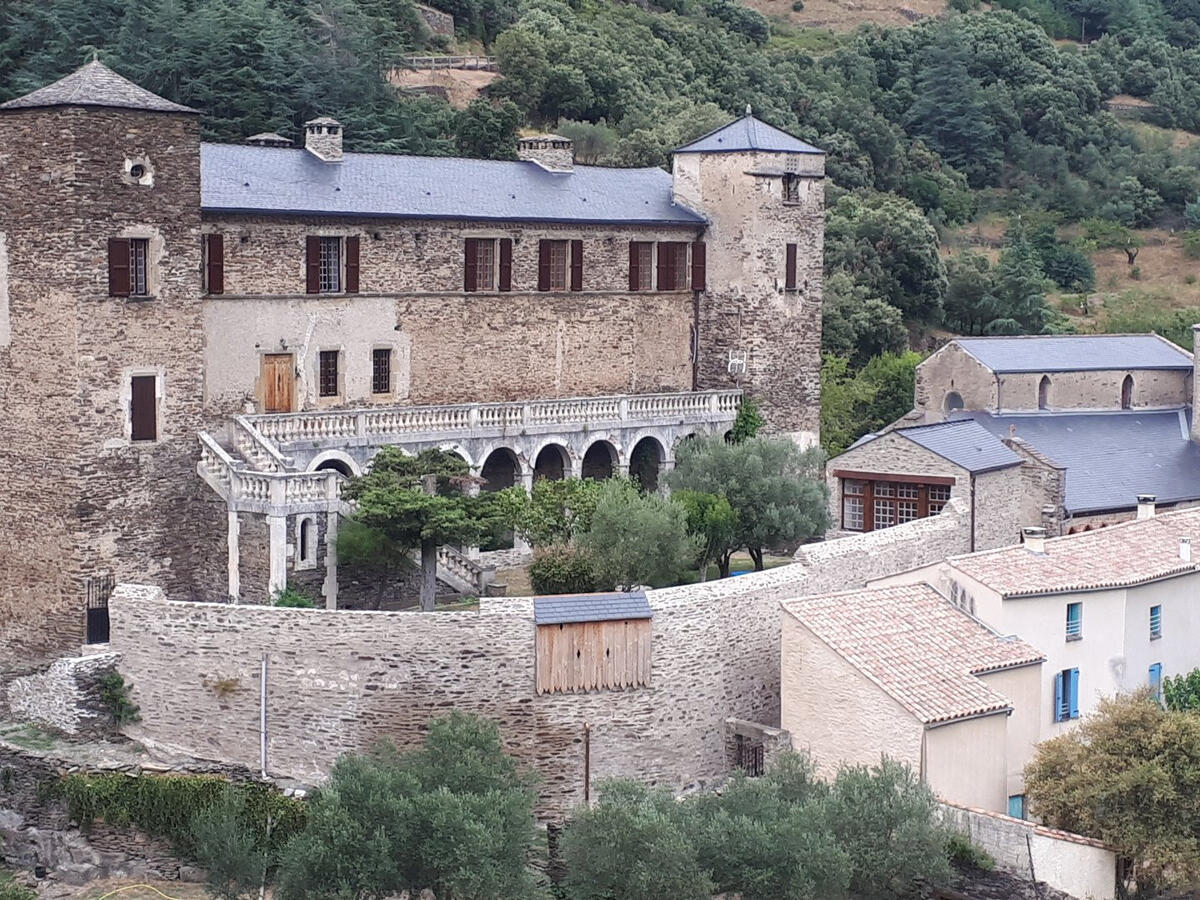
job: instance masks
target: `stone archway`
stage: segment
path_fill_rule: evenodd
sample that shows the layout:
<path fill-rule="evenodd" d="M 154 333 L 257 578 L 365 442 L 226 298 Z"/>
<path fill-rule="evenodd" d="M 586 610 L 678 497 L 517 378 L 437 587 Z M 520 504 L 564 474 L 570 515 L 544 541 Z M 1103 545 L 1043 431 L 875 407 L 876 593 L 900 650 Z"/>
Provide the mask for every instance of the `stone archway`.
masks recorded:
<path fill-rule="evenodd" d="M 480 472 L 483 483 L 479 489 L 483 492 L 493 492 L 505 489 L 519 483 L 521 474 L 519 461 L 514 451 L 506 447 L 500 447 L 493 450 L 485 459 Z"/>
<path fill-rule="evenodd" d="M 345 461 L 338 459 L 328 459 L 321 462 L 314 467 L 313 471 L 335 471 L 347 478 L 354 477 L 349 465 Z"/>
<path fill-rule="evenodd" d="M 600 480 L 611 478 L 616 471 L 618 460 L 618 455 L 615 447 L 609 442 L 605 440 L 599 440 L 589 446 L 584 456 L 582 464 L 582 477 Z"/>
<path fill-rule="evenodd" d="M 660 441 L 653 437 L 647 436 L 636 442 L 630 454 L 629 475 L 646 492 L 657 491 L 659 484 L 659 477 L 665 457 L 665 449 Z"/>
<path fill-rule="evenodd" d="M 348 454 L 339 450 L 330 450 L 320 454 L 309 463 L 308 471 L 336 471 L 348 478 L 361 475 L 361 466 Z"/>
<path fill-rule="evenodd" d="M 535 459 L 534 468 L 534 481 L 543 480 L 563 480 L 570 472 L 569 455 L 565 447 L 559 444 L 551 443 L 541 448 Z"/>

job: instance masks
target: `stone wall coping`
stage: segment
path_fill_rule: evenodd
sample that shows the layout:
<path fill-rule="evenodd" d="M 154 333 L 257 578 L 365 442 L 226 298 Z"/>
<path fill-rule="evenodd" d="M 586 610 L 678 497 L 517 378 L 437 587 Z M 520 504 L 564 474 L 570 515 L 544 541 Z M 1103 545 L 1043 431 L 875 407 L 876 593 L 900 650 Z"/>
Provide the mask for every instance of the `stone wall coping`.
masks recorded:
<path fill-rule="evenodd" d="M 985 809 L 953 803 L 939 798 L 939 803 L 945 807 L 964 811 L 1028 829 L 1037 834 L 1057 840 L 1093 847 L 1115 853 L 1115 849 L 1102 841 L 1067 831 L 1056 829 L 1028 820 L 1012 817 L 1002 813 Z"/>

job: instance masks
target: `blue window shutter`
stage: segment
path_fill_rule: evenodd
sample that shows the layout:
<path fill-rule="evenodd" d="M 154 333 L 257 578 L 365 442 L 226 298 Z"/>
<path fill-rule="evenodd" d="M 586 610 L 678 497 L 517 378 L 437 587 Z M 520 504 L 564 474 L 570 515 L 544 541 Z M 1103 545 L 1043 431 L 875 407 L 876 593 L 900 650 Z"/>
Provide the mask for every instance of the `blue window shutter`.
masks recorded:
<path fill-rule="evenodd" d="M 1055 723 L 1061 721 L 1065 718 L 1063 701 L 1064 685 L 1063 673 L 1060 672 L 1055 675 L 1054 688 L 1054 708 L 1053 715 Z"/>
<path fill-rule="evenodd" d="M 1162 663 L 1154 663 L 1149 668 L 1149 685 L 1153 696 L 1158 699 L 1161 693 L 1162 667 Z"/>
<path fill-rule="evenodd" d="M 1024 809 L 1025 803 L 1025 799 L 1024 795 L 1011 795 L 1008 799 L 1008 815 L 1013 818 L 1024 819 L 1025 815 Z"/>
<path fill-rule="evenodd" d="M 1069 694 L 1070 710 L 1069 718 L 1074 719 L 1078 717 L 1079 671 L 1077 668 L 1072 668 L 1070 672 Z"/>

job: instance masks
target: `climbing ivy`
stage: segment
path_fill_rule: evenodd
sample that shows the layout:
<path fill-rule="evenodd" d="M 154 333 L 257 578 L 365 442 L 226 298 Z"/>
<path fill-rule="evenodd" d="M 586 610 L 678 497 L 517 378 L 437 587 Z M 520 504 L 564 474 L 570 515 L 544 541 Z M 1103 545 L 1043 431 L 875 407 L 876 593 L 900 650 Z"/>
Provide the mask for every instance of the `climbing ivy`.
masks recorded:
<path fill-rule="evenodd" d="M 306 812 L 303 801 L 285 796 L 269 785 L 257 783 L 232 783 L 221 777 L 208 775 L 172 775 L 132 777 L 119 773 L 99 775 L 72 774 L 63 777 L 54 785 L 53 794 L 66 801 L 71 818 L 86 830 L 99 820 L 117 827 L 135 826 L 147 835 L 164 839 L 182 856 L 194 858 L 196 849 L 192 827 L 197 814 L 224 801 L 228 789 L 239 795 L 245 825 L 273 854 L 305 826 Z"/>

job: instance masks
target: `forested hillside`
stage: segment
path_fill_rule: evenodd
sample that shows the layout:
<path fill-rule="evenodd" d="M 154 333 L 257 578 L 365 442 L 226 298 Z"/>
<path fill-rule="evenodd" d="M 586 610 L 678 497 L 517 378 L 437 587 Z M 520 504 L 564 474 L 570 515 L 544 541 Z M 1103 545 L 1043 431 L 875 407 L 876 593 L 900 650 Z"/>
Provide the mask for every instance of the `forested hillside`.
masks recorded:
<path fill-rule="evenodd" d="M 169 98 L 202 108 L 209 137 L 232 141 L 265 129 L 295 135 L 302 120 L 319 113 L 342 119 L 351 149 L 508 157 L 518 127 L 552 128 L 575 137 L 580 161 L 624 165 L 668 165 L 670 150 L 752 105 L 758 116 L 828 150 L 827 321 L 827 432 L 831 449 L 902 411 L 912 359 L 876 356 L 923 344 L 930 332 L 1007 333 L 1154 327 L 1178 336 L 1198 311 L 1173 309 L 1175 297 L 1140 291 L 1141 265 L 1168 247 L 1181 285 L 1196 283 L 1186 259 L 1200 256 L 1199 173 L 1200 149 L 1185 132 L 1200 129 L 1200 0 L 1000 0 L 985 10 L 972 0 L 953 0 L 943 16 L 903 28 L 868 27 L 823 39 L 731 0 L 659 0 L 658 5 L 589 0 L 433 0 L 457 19 L 456 48 L 484 49 L 499 59 L 502 77 L 464 111 L 436 99 L 395 93 L 383 71 L 404 52 L 448 50 L 446 39 L 431 37 L 407 0 L 9 0 L 0 12 L 0 100 L 71 71 L 95 51 L 124 74 Z M 1104 107 L 1115 96 L 1144 120 L 1120 119 Z M 1155 288 L 1168 294 L 1176 273 L 1167 270 Z M 1098 285 L 1093 257 L 1109 267 Z"/>

